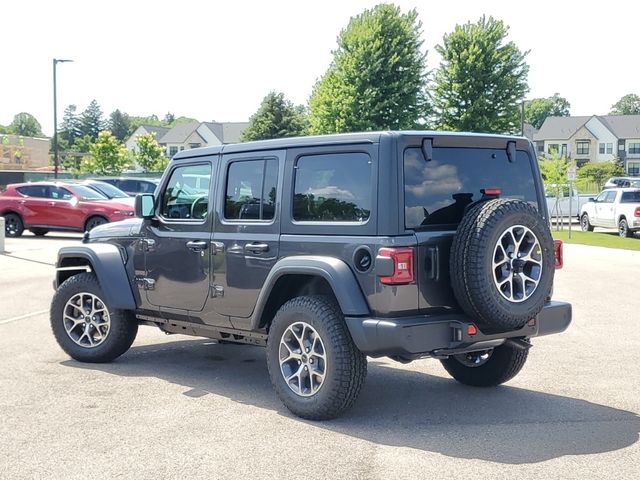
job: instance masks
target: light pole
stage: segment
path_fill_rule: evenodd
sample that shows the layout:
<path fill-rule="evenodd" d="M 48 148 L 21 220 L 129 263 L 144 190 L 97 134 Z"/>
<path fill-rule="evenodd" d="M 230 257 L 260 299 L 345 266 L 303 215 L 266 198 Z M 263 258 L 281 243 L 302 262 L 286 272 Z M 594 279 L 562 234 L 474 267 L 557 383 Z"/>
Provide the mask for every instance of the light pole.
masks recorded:
<path fill-rule="evenodd" d="M 53 100 L 54 122 L 54 178 L 58 178 L 58 168 L 59 164 L 58 153 L 57 123 L 57 98 L 56 75 L 56 69 L 57 63 L 72 62 L 74 60 L 64 59 L 57 59 L 53 58 Z"/>

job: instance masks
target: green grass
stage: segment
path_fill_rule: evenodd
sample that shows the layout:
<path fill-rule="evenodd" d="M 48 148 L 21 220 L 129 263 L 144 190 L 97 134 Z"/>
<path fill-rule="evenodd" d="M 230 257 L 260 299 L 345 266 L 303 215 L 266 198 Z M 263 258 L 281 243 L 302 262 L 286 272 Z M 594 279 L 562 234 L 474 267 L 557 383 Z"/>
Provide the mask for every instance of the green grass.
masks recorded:
<path fill-rule="evenodd" d="M 572 225 L 571 239 L 568 238 L 569 234 L 568 229 L 565 225 L 565 229 L 561 231 L 557 231 L 552 227 L 552 235 L 554 239 L 558 239 L 568 244 L 580 244 L 594 246 L 640 251 L 640 238 L 622 238 L 618 236 L 617 232 L 601 232 L 597 231 L 591 232 L 581 232 L 578 225 L 575 230 Z"/>

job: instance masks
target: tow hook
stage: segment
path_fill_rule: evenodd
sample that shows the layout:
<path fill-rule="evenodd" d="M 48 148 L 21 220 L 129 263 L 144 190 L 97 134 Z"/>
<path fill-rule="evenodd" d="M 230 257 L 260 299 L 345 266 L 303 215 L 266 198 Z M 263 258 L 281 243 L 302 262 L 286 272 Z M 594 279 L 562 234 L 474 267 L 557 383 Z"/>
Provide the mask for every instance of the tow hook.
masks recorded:
<path fill-rule="evenodd" d="M 505 344 L 509 344 L 521 350 L 526 350 L 531 349 L 532 345 L 528 340 L 521 338 L 510 338 L 505 341 Z"/>

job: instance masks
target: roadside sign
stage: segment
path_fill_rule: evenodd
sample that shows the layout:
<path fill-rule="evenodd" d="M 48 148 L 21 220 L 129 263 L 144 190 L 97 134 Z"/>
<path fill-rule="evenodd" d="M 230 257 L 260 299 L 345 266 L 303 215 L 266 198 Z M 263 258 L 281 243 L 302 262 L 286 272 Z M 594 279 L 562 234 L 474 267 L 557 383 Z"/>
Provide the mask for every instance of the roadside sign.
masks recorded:
<path fill-rule="evenodd" d="M 576 176 L 576 167 L 574 166 L 570 166 L 567 170 L 567 180 L 570 181 L 574 181 Z"/>

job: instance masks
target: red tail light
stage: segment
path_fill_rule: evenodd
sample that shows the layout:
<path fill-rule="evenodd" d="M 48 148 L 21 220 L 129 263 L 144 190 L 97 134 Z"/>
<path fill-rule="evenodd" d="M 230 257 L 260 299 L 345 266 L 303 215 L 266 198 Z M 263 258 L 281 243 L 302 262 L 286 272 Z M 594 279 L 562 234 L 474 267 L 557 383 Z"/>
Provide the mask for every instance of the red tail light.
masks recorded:
<path fill-rule="evenodd" d="M 637 207 L 634 212 L 634 216 L 636 217 L 640 217 L 640 207 Z"/>
<path fill-rule="evenodd" d="M 393 262 L 393 274 L 390 276 L 381 276 L 380 279 L 381 283 L 389 285 L 397 285 L 413 283 L 415 279 L 414 272 L 414 249 L 409 247 L 402 248 L 383 248 L 379 249 L 378 256 L 391 258 Z"/>
<path fill-rule="evenodd" d="M 486 196 L 492 196 L 499 197 L 501 194 L 501 188 L 489 187 L 491 188 L 487 188 L 481 189 L 481 193 Z"/>
<path fill-rule="evenodd" d="M 563 266 L 563 242 L 560 240 L 554 240 L 554 248 L 555 264 L 555 268 L 560 270 Z"/>

